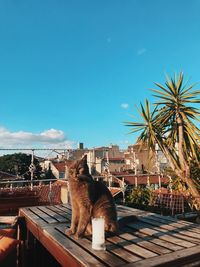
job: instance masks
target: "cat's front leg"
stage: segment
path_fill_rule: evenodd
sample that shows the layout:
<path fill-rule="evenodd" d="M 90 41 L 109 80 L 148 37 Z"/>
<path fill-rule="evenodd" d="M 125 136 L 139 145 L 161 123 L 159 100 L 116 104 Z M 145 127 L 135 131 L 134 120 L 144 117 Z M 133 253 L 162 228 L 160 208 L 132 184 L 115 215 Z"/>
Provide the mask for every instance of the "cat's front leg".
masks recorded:
<path fill-rule="evenodd" d="M 78 210 L 74 209 L 74 212 L 72 209 L 72 217 L 71 224 L 70 228 L 65 231 L 65 232 L 68 236 L 73 235 L 76 233 L 77 228 L 79 219 L 79 215 Z"/>
<path fill-rule="evenodd" d="M 91 219 L 91 213 L 89 208 L 82 208 L 81 213 L 80 211 L 80 216 L 77 229 L 76 233 L 74 237 L 77 239 L 84 236 L 86 229 L 87 226 Z"/>

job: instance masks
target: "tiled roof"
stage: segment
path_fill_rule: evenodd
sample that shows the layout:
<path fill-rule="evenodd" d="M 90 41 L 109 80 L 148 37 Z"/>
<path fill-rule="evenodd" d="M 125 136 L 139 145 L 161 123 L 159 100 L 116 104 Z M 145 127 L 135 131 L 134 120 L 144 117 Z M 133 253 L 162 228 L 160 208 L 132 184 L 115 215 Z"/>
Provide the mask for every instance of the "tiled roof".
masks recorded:
<path fill-rule="evenodd" d="M 111 193 L 114 197 L 115 196 L 119 193 L 121 192 L 121 188 L 110 188 Z"/>
<path fill-rule="evenodd" d="M 10 174 L 6 172 L 0 171 L 0 179 L 5 180 L 11 180 L 9 179 L 13 180 L 18 179 L 20 178 L 15 175 L 11 174 Z"/>
<path fill-rule="evenodd" d="M 159 176 L 157 175 L 145 175 L 139 176 L 138 174 L 137 179 L 137 184 L 140 185 L 145 185 L 147 184 L 147 180 L 149 176 L 149 180 L 150 184 L 158 184 L 159 182 Z M 124 179 L 125 183 L 132 185 L 135 185 L 135 177 L 134 175 L 128 176 L 124 175 Z M 165 177 L 160 177 L 162 185 L 163 184 L 167 184 L 169 183 L 169 179 Z"/>
<path fill-rule="evenodd" d="M 123 161 L 126 160 L 122 157 L 109 157 L 109 161 Z M 104 158 L 102 159 L 107 161 L 107 158 Z"/>
<path fill-rule="evenodd" d="M 56 162 L 52 163 L 59 172 L 65 172 L 65 168 L 66 164 L 65 162 L 57 162 L 55 163 Z"/>

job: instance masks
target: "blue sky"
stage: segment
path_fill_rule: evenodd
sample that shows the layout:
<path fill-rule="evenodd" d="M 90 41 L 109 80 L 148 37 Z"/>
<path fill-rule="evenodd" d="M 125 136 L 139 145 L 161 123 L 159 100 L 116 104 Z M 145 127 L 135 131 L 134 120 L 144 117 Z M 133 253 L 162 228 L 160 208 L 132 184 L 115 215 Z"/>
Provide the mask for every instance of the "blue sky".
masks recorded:
<path fill-rule="evenodd" d="M 172 74 L 182 70 L 191 83 L 200 81 L 200 1 L 195 0 L 60 0 L 0 0 L 0 90 L 1 94 L 0 115 L 0 147 L 61 147 L 66 146 L 76 147 L 77 142 L 83 142 L 87 148 L 116 144 L 124 148 L 136 141 L 136 135 L 128 135 L 129 129 L 122 122 L 131 120 L 131 114 L 138 118 L 135 106 L 146 98 L 153 100 L 149 88 L 155 87 L 153 82 L 164 83 L 164 73 Z"/>

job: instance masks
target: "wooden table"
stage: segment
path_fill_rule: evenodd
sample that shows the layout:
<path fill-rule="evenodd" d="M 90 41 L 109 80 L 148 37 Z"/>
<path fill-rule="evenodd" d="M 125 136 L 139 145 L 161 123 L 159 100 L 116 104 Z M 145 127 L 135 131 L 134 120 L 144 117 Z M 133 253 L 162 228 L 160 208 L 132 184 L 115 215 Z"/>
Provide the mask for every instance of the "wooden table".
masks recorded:
<path fill-rule="evenodd" d="M 91 238 L 85 238 L 76 241 L 73 237 L 65 236 L 65 230 L 70 227 L 71 212 L 70 205 L 63 205 L 29 207 L 20 209 L 20 215 L 25 217 L 27 228 L 34 236 L 53 256 L 63 267 L 90 266 L 94 267 L 107 266 L 121 266 L 125 267 L 152 266 L 167 266 L 171 267 L 178 266 L 200 266 L 200 225 L 163 216 L 123 206 L 118 206 L 118 216 L 123 219 L 125 216 L 136 215 L 135 219 L 130 217 L 127 221 L 125 220 L 122 230 L 118 235 L 112 236 L 106 238 L 106 251 L 94 251 L 91 247 Z"/>

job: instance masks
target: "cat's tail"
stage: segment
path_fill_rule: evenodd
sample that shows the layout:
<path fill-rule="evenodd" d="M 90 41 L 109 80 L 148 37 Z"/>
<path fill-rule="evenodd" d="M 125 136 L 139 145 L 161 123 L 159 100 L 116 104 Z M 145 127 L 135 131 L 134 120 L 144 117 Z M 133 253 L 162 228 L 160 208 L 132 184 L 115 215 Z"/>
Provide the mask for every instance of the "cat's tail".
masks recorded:
<path fill-rule="evenodd" d="M 111 222 L 105 225 L 105 231 L 107 231 L 113 233 L 117 233 L 119 229 L 118 223 L 113 221 L 114 222 Z"/>

